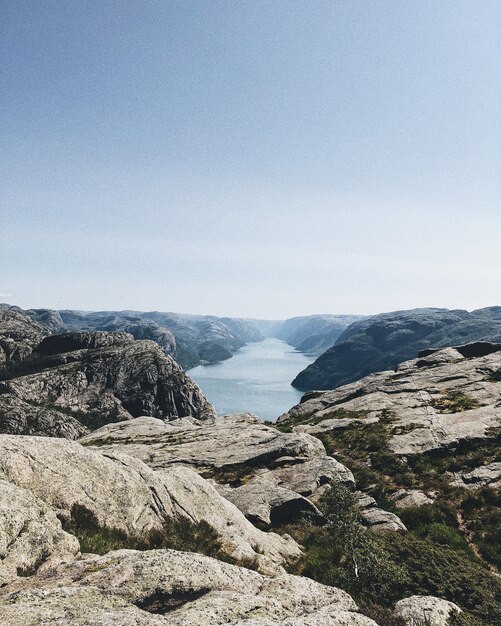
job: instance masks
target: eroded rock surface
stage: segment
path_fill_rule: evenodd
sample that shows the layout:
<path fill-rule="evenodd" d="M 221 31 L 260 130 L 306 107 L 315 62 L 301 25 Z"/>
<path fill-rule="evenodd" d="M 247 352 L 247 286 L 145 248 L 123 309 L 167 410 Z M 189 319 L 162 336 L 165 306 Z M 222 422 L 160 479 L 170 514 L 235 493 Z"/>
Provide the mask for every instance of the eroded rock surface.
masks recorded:
<path fill-rule="evenodd" d="M 80 439 L 84 445 L 98 446 L 103 450 L 121 450 L 142 460 L 154 469 L 166 468 L 174 464 L 195 467 L 210 476 L 218 472 L 245 472 L 250 475 L 255 469 L 286 463 L 292 458 L 296 461 L 325 457 L 325 449 L 319 440 L 307 434 L 283 433 L 262 423 L 255 415 L 246 413 L 220 417 L 203 424 L 194 422 L 166 422 L 143 417 L 127 423 L 109 424 Z"/>
<path fill-rule="evenodd" d="M 79 550 L 79 544 L 76 538 L 62 530 L 61 523 L 53 511 L 41 500 L 35 497 L 31 492 L 5 480 L 0 480 L 0 588 L 18 576 L 28 576 L 41 568 L 45 568 L 65 558 L 72 558 Z"/>
<path fill-rule="evenodd" d="M 305 514 L 320 518 L 320 512 L 312 502 L 294 491 L 273 485 L 264 478 L 257 477 L 236 488 L 215 484 L 217 490 L 225 498 L 236 505 L 239 510 L 254 524 L 263 527 L 295 521 Z"/>
<path fill-rule="evenodd" d="M 299 546 L 290 538 L 283 538 L 273 533 L 264 533 L 250 524 L 235 506 L 220 496 L 213 486 L 189 468 L 177 467 L 158 473 L 153 471 L 138 459 L 112 451 L 104 452 L 84 448 L 80 444 L 62 439 L 16 436 L 0 436 L 0 478 L 29 492 L 42 501 L 63 520 L 72 524 L 78 524 L 81 518 L 90 519 L 99 527 L 112 529 L 133 537 L 142 537 L 153 531 L 162 531 L 167 520 L 183 520 L 195 524 L 206 522 L 216 533 L 222 544 L 222 551 L 234 560 L 252 562 L 263 571 L 273 571 L 279 565 L 300 556 Z"/>
<path fill-rule="evenodd" d="M 396 455 L 413 455 L 431 451 L 436 451 L 479 440 L 496 438 L 501 424 L 501 350 L 482 357 L 466 358 L 457 350 L 449 348 L 402 364 L 396 370 L 370 375 L 354 383 L 319 394 L 306 395 L 301 403 L 279 418 L 281 424 L 300 425 L 296 431 L 316 433 L 329 430 L 331 423 L 335 429 L 374 424 L 384 415 L 392 418 L 390 447 Z M 339 418 L 343 420 L 342 425 L 335 422 Z"/>
<path fill-rule="evenodd" d="M 407 489 L 401 489 L 390 495 L 390 499 L 394 501 L 397 508 L 402 509 L 422 506 L 426 504 L 432 504 L 434 500 L 423 492 L 423 491 L 415 489 L 405 490 Z"/>
<path fill-rule="evenodd" d="M 38 575 L 28 582 L 21 580 L 0 592 L 0 622 L 15 626 L 33 626 L 49 622 L 55 626 L 88 626 L 98 624 L 120 626 L 175 626 L 260 625 L 305 626 L 309 625 L 376 626 L 375 622 L 357 613 L 357 608 L 350 596 L 341 590 L 316 583 L 308 579 L 284 574 L 270 579 L 252 571 L 199 555 L 169 550 L 141 552 L 123 550 L 110 553 L 102 557 L 90 557 L 59 566 L 52 576 Z"/>
<path fill-rule="evenodd" d="M 469 472 L 459 472 L 455 474 L 454 484 L 457 486 L 464 487 L 468 489 L 477 489 L 486 486 L 493 488 L 497 488 L 501 487 L 501 462 L 493 462 L 476 468 Z"/>

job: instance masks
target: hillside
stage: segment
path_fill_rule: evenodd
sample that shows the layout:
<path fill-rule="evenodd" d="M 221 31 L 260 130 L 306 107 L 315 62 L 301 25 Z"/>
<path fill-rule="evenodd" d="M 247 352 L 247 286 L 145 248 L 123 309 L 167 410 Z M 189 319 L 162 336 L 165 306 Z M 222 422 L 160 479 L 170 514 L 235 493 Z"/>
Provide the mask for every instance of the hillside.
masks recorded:
<path fill-rule="evenodd" d="M 429 348 L 438 348 L 464 344 L 477 341 L 501 342 L 501 307 L 491 307 L 470 312 L 461 310 L 449 311 L 437 309 L 419 309 L 382 314 L 356 322 L 347 328 L 339 337 L 334 345 L 320 356 L 294 379 L 293 386 L 304 391 L 332 389 L 356 380 L 371 373 L 395 368 L 400 363 L 414 357 L 422 350 Z"/>

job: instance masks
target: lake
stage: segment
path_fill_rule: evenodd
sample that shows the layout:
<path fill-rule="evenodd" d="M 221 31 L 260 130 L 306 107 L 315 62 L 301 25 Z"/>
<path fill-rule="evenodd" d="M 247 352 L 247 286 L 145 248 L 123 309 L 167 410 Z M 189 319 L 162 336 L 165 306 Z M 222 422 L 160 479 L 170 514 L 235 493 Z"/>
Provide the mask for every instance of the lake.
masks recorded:
<path fill-rule="evenodd" d="M 220 415 L 238 412 L 251 412 L 266 420 L 273 420 L 299 402 L 302 393 L 291 386 L 291 382 L 299 372 L 310 364 L 315 359 L 297 351 L 293 347 L 278 339 L 268 338 L 263 341 L 249 344 L 237 351 L 231 359 L 218 363 L 198 366 L 189 370 L 188 375 L 196 381 L 208 399 L 213 404 Z"/>

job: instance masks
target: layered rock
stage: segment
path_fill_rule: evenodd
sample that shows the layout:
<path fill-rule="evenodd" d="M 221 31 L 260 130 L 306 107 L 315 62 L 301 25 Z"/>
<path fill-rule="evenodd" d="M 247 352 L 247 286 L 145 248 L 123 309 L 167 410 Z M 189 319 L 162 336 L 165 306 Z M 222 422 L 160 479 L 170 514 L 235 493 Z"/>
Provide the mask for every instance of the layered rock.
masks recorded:
<path fill-rule="evenodd" d="M 84 445 L 99 446 L 101 450 L 121 450 L 142 460 L 156 470 L 178 464 L 193 467 L 209 476 L 226 472 L 230 474 L 250 475 L 260 468 L 286 464 L 292 459 L 299 461 L 325 457 L 325 449 L 319 440 L 306 434 L 282 433 L 267 425 L 251 414 L 236 414 L 230 416 L 218 417 L 211 421 L 203 424 L 191 421 L 165 423 L 159 420 L 143 417 L 128 423 L 109 424 L 80 439 Z"/>
<path fill-rule="evenodd" d="M 376 423 L 385 415 L 391 419 L 389 446 L 396 455 L 413 455 L 445 449 L 475 441 L 496 438 L 501 424 L 501 406 L 499 400 L 501 392 L 501 350 L 482 357 L 466 359 L 458 350 L 450 348 L 401 364 L 396 371 L 389 371 L 371 375 L 356 382 L 325 393 L 306 395 L 301 403 L 279 418 L 279 424 L 297 424 L 296 432 L 317 433 L 342 428 L 363 427 Z"/>
<path fill-rule="evenodd" d="M 200 555 L 169 550 L 141 552 L 122 550 L 109 553 L 102 557 L 94 556 L 61 566 L 49 577 L 41 574 L 28 581 L 21 581 L 0 592 L 0 621 L 11 626 L 36 626 L 49 622 L 55 626 L 94 626 L 98 624 L 112 624 L 116 626 L 201 626 L 233 625 L 266 626 L 277 624 L 284 626 L 377 626 L 372 620 L 356 612 L 357 608 L 350 596 L 343 591 L 302 578 L 285 574 L 272 578 Z"/>
<path fill-rule="evenodd" d="M 353 323 L 337 340 L 335 344 L 296 377 L 292 384 L 299 389 L 306 391 L 313 389 L 333 389 L 357 380 L 372 373 L 395 368 L 400 363 L 414 357 L 418 352 L 427 348 L 440 348 L 480 341 L 501 342 L 501 307 L 492 307 L 471 312 L 459 310 L 451 311 L 436 309 L 420 309 L 382 314 Z"/>
<path fill-rule="evenodd" d="M 340 463 L 327 455 L 321 441 L 307 434 L 284 433 L 262 423 L 257 417 L 250 414 L 236 414 L 217 418 L 208 424 L 185 419 L 167 423 L 151 418 L 142 417 L 132 421 L 107 425 L 80 439 L 83 445 L 96 447 L 101 451 L 123 451 L 140 459 L 156 470 L 180 465 L 194 468 L 205 476 L 214 479 L 221 494 L 236 505 L 251 521 L 265 527 L 297 519 L 306 513 L 318 518 L 319 512 L 315 505 L 329 483 L 340 482 L 354 488 L 355 483 L 352 473 Z"/>
<path fill-rule="evenodd" d="M 0 423 L 3 432 L 60 436 L 74 438 L 110 421 L 118 421 L 148 414 L 167 420 L 187 416 L 204 419 L 211 418 L 216 414 L 199 388 L 158 345 L 150 341 L 136 341 L 127 333 L 104 333 L 72 333 L 44 338 L 19 374 L 0 383 Z"/>

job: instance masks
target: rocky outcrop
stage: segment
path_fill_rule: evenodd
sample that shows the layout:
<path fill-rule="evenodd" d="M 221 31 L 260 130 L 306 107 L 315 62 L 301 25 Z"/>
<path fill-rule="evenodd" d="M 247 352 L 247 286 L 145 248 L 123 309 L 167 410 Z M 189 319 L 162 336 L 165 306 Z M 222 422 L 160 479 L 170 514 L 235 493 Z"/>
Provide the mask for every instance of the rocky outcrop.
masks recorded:
<path fill-rule="evenodd" d="M 110 421 L 118 421 L 148 414 L 167 420 L 187 416 L 204 419 L 214 417 L 214 410 L 198 387 L 158 345 L 150 341 L 136 341 L 127 333 L 72 333 L 44 338 L 18 374 L 0 383 L 0 422 L 4 432 L 75 437 Z"/>
<path fill-rule="evenodd" d="M 422 350 L 429 348 L 441 348 L 475 342 L 501 342 L 501 307 L 492 307 L 471 312 L 459 310 L 453 311 L 446 311 L 438 309 L 420 309 L 382 314 L 353 323 L 337 340 L 335 344 L 296 377 L 292 384 L 299 389 L 306 391 L 313 389 L 333 389 L 357 380 L 372 373 L 395 368 L 400 363 L 414 357 Z"/>
<path fill-rule="evenodd" d="M 220 496 L 213 486 L 189 468 L 177 467 L 156 473 L 140 461 L 127 455 L 87 449 L 69 440 L 32 437 L 0 436 L 0 479 L 11 486 L 11 495 L 21 499 L 11 501 L 12 508 L 27 519 L 22 498 L 30 497 L 35 520 L 39 511 L 46 512 L 40 501 L 48 508 L 53 525 L 52 532 L 61 534 L 60 524 L 56 524 L 56 516 L 71 528 L 84 523 L 86 528 L 105 528 L 120 533 L 125 537 L 147 538 L 153 533 L 161 533 L 170 519 L 197 525 L 204 522 L 215 532 L 221 543 L 221 551 L 234 561 L 254 564 L 257 569 L 269 573 L 275 571 L 277 566 L 300 557 L 299 547 L 291 538 L 263 532 L 252 526 L 235 506 Z"/>
<path fill-rule="evenodd" d="M 250 475 L 261 468 L 285 465 L 292 459 L 296 462 L 325 457 L 325 449 L 319 440 L 306 434 L 282 433 L 267 425 L 251 414 L 237 414 L 229 416 L 219 417 L 205 424 L 189 421 L 166 423 L 160 420 L 142 417 L 134 421 L 107 425 L 81 439 L 84 445 L 98 446 L 102 450 L 121 450 L 142 460 L 156 470 L 176 465 L 190 466 L 212 477 L 226 473 L 228 477 Z"/>
<path fill-rule="evenodd" d="M 422 491 L 417 489 L 399 489 L 388 497 L 395 502 L 395 506 L 400 509 L 419 507 L 428 504 L 432 504 L 434 500 Z"/>
<path fill-rule="evenodd" d="M 122 550 L 109 553 L 102 557 L 92 556 L 59 566 L 51 577 L 40 574 L 28 581 L 23 580 L 0 592 L 0 622 L 14 626 L 36 626 L 50 622 L 54 626 L 91 626 L 109 624 L 116 626 L 214 626 L 223 625 L 270 626 L 278 624 L 285 626 L 378 626 L 370 619 L 357 613 L 357 608 L 350 596 L 341 590 L 316 583 L 308 579 L 284 574 L 270 579 L 252 571 L 199 555 L 169 550 L 157 550 L 145 552 Z"/>
<path fill-rule="evenodd" d="M 235 488 L 215 483 L 216 490 L 225 498 L 231 502 L 256 526 L 265 528 L 282 523 L 288 523 L 296 521 L 306 514 L 315 518 L 321 519 L 321 513 L 310 500 L 291 490 L 276 486 L 264 478 L 257 477 Z"/>
<path fill-rule="evenodd" d="M 478 489 L 487 486 L 496 489 L 501 487 L 501 462 L 492 462 L 474 469 L 468 472 L 459 472 L 455 473 L 453 483 L 457 486 L 469 489 Z"/>
<path fill-rule="evenodd" d="M 395 616 L 403 619 L 406 626 L 448 626 L 450 623 L 449 619 L 455 615 L 459 615 L 462 611 L 457 605 L 451 602 L 431 596 L 412 596 L 396 602 L 395 611 Z"/>
<path fill-rule="evenodd" d="M 404 531 L 407 529 L 398 516 L 393 513 L 384 510 L 378 507 L 376 500 L 368 495 L 357 491 L 358 501 L 358 505 L 360 508 L 360 516 L 363 524 L 375 531 Z"/>
<path fill-rule="evenodd" d="M 13 368 L 31 354 L 36 345 L 41 341 L 43 337 L 49 334 L 49 330 L 34 320 L 27 314 L 17 307 L 1 304 L 0 307 L 0 375 L 5 376 L 5 370 Z"/>
<path fill-rule="evenodd" d="M 107 425 L 80 439 L 83 445 L 96 447 L 101 451 L 123 451 L 140 459 L 156 470 L 180 465 L 194 468 L 205 476 L 214 479 L 220 494 L 235 504 L 252 522 L 264 527 L 295 519 L 306 513 L 318 518 L 319 512 L 314 503 L 322 495 L 328 483 L 339 482 L 353 488 L 355 483 L 352 473 L 340 463 L 327 455 L 321 441 L 307 434 L 283 433 L 265 424 L 252 414 L 237 414 L 217 418 L 213 421 L 203 423 L 192 420 L 182 420 L 166 423 L 152 418 L 142 417 L 132 421 Z"/>
<path fill-rule="evenodd" d="M 341 428 L 366 427 L 379 421 L 385 414 L 390 421 L 388 445 L 395 454 L 403 456 L 442 450 L 470 442 L 496 438 L 501 422 L 501 407 L 499 399 L 501 392 L 501 350 L 482 357 L 467 359 L 457 350 L 450 348 L 401 364 L 396 372 L 390 371 L 371 375 L 356 382 L 322 394 L 306 395 L 301 403 L 279 418 L 280 424 L 297 424 L 296 432 L 316 432 L 339 428 L 338 417 L 345 421 Z M 351 423 L 350 419 L 357 419 L 357 424 Z"/>

